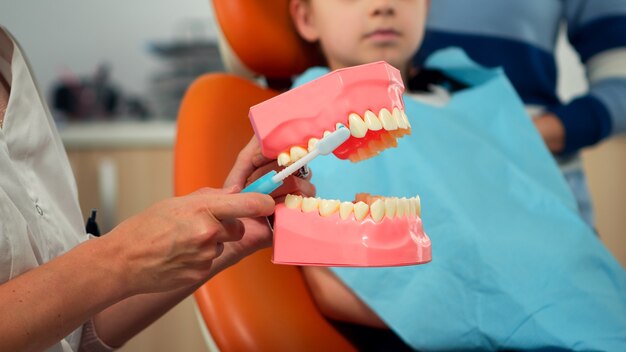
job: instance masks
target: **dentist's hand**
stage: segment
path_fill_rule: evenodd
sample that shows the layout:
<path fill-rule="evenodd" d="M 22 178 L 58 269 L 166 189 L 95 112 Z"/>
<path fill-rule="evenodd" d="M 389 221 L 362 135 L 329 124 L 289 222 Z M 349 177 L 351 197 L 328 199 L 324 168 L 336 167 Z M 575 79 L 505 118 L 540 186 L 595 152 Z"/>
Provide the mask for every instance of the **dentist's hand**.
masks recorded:
<path fill-rule="evenodd" d="M 260 145 L 254 135 L 247 146 L 240 152 L 236 161 L 231 171 L 224 184 L 225 188 L 233 187 L 241 189 L 248 185 L 271 170 L 281 170 L 276 161 L 265 158 L 261 153 Z M 272 242 L 272 232 L 268 225 L 267 219 L 264 217 L 260 218 L 243 220 L 245 227 L 245 234 L 242 240 L 230 244 L 226 246 L 225 254 L 231 254 L 240 259 L 242 257 L 264 247 L 270 246 Z M 282 202 L 287 194 L 299 194 L 307 196 L 315 196 L 315 188 L 309 181 L 310 177 L 305 179 L 289 176 L 279 188 L 272 192 L 271 196 L 278 202 Z"/>
<path fill-rule="evenodd" d="M 224 187 L 236 186 L 237 187 L 245 187 L 272 170 L 279 171 L 282 169 L 275 160 L 268 159 L 262 155 L 257 139 L 253 136 L 249 143 L 240 153 L 224 184 Z M 298 194 L 307 196 L 311 196 L 315 195 L 315 188 L 310 182 L 311 176 L 310 171 L 308 177 L 302 178 L 291 176 L 283 180 L 283 184 L 273 192 L 271 194 L 274 199 L 278 202 L 283 201 L 287 194 Z"/>
<path fill-rule="evenodd" d="M 99 239 L 117 247 L 120 254 L 114 258 L 122 272 L 126 288 L 133 294 L 164 291 L 194 285 L 205 281 L 216 272 L 212 269 L 213 261 L 223 252 L 225 243 L 241 240 L 244 235 L 244 226 L 238 218 L 253 218 L 270 215 L 274 210 L 275 203 L 272 198 L 266 195 L 250 193 L 240 195 L 237 188 L 219 190 L 206 188 L 189 195 L 162 201 L 122 223 L 108 234 Z"/>

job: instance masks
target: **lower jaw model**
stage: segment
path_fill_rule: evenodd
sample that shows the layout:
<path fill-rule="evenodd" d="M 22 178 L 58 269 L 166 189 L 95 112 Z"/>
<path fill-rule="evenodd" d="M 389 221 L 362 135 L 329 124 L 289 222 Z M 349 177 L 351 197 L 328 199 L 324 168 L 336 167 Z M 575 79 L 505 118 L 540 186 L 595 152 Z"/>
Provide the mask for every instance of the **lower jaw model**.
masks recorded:
<path fill-rule="evenodd" d="M 322 137 L 339 128 L 349 128 L 351 137 L 333 152 L 336 157 L 356 162 L 376 156 L 385 149 L 397 146 L 397 139 L 410 133 L 410 125 L 404 110 L 402 95 L 404 88 L 399 71 L 383 61 L 334 71 L 315 80 L 250 108 L 250 118 L 265 157 L 278 159 L 279 165 L 287 166 L 306 155 Z M 275 214 L 273 263 L 285 264 L 333 266 L 390 266 L 419 264 L 431 261 L 431 244 L 422 227 L 419 196 L 405 198 L 383 197 L 359 193 L 352 202 L 288 195 L 284 203 L 277 206 Z"/>

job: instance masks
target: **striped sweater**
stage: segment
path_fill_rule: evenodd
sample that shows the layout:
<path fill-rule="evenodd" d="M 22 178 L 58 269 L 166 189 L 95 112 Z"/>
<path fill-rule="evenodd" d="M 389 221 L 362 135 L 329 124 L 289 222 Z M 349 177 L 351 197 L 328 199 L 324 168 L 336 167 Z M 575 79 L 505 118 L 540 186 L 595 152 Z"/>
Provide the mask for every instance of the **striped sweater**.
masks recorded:
<path fill-rule="evenodd" d="M 563 123 L 566 135 L 564 156 L 573 154 L 583 147 L 592 145 L 611 135 L 626 132 L 626 0 L 433 0 L 431 4 L 427 33 L 420 51 L 414 60 L 418 67 L 430 53 L 444 47 L 455 46 L 463 48 L 474 61 L 489 67 L 501 66 L 526 104 L 539 105 L 556 114 Z M 589 92 L 568 102 L 562 102 L 557 95 L 557 71 L 555 52 L 558 32 L 562 23 L 566 23 L 568 39 L 584 63 L 589 84 Z"/>

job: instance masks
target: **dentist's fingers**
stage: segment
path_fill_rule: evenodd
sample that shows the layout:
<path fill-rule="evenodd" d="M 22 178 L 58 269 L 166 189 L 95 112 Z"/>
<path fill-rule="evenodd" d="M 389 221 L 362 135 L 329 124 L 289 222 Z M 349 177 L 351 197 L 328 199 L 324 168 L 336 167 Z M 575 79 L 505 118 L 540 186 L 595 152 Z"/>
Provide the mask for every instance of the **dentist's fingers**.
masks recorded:
<path fill-rule="evenodd" d="M 213 195 L 197 195 L 197 197 L 203 197 L 207 208 L 216 218 L 220 220 L 232 218 L 241 218 L 266 216 L 272 214 L 275 206 L 275 202 L 270 196 L 257 193 L 239 193 L 235 194 Z"/>
<path fill-rule="evenodd" d="M 222 228 L 223 229 L 216 234 L 215 239 L 218 242 L 224 242 L 239 241 L 244 235 L 245 227 L 242 221 L 238 219 L 231 218 L 220 221 Z"/>
<path fill-rule="evenodd" d="M 293 176 L 289 176 L 283 181 L 283 185 L 270 194 L 277 203 L 283 201 L 287 194 L 293 194 L 300 195 L 308 197 L 314 197 L 316 193 L 315 187 L 312 183 L 307 180 Z"/>
<path fill-rule="evenodd" d="M 235 186 L 230 186 L 232 187 L 222 188 L 217 188 L 205 187 L 198 189 L 189 195 L 209 195 L 230 194 L 239 193 L 240 189 L 239 188 Z"/>
<path fill-rule="evenodd" d="M 240 218 L 257 218 L 273 214 L 275 203 L 271 196 L 255 193 L 229 194 L 230 190 L 218 190 L 205 188 L 187 196 L 163 200 L 120 224 L 101 240 L 119 249 L 119 262 L 123 264 L 123 281 L 129 283 L 126 287 L 131 294 L 166 291 L 206 280 L 209 276 L 213 260 L 224 252 L 224 242 L 245 248 L 250 239 L 246 240 L 244 235 L 265 239 L 267 230 L 250 228 L 250 235 Z"/>
<path fill-rule="evenodd" d="M 225 188 L 236 186 L 243 188 L 246 181 L 255 170 L 272 161 L 262 156 L 260 146 L 255 136 L 253 136 L 249 143 L 241 150 L 224 184 Z"/>
<path fill-rule="evenodd" d="M 297 194 L 307 196 L 315 196 L 315 186 L 309 182 L 312 175 L 311 170 L 307 176 L 307 178 L 300 178 L 292 175 L 283 180 L 283 185 L 282 185 L 270 194 L 277 201 L 282 201 L 282 198 L 289 194 Z M 273 170 L 278 171 L 282 169 L 274 162 L 265 165 L 255 170 L 250 176 L 246 182 L 246 185 L 251 183 L 260 177 Z"/>
<path fill-rule="evenodd" d="M 245 183 L 246 186 L 252 183 L 269 172 L 273 170 L 277 172 L 281 170 L 281 167 L 274 161 L 269 163 L 268 163 L 257 168 L 252 172 L 246 180 Z"/>
<path fill-rule="evenodd" d="M 206 207 L 215 218 L 219 220 L 250 217 L 266 216 L 272 214 L 275 204 L 271 197 L 262 194 L 254 193 L 248 193 L 240 194 L 238 186 L 233 186 L 229 188 L 217 189 L 207 187 L 199 189 L 188 196 L 195 197 L 200 201 L 207 201 Z"/>

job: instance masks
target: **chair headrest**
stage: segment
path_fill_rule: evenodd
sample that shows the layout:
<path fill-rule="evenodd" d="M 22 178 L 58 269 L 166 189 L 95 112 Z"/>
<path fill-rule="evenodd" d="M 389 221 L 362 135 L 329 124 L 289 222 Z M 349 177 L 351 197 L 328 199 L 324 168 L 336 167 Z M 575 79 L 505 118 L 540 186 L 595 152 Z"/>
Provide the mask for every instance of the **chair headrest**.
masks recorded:
<path fill-rule="evenodd" d="M 221 32 L 220 49 L 226 67 L 230 70 L 246 76 L 264 76 L 270 79 L 289 78 L 304 71 L 311 66 L 323 64 L 323 60 L 316 45 L 305 42 L 297 33 L 289 12 L 289 0 L 212 0 L 217 23 Z"/>

